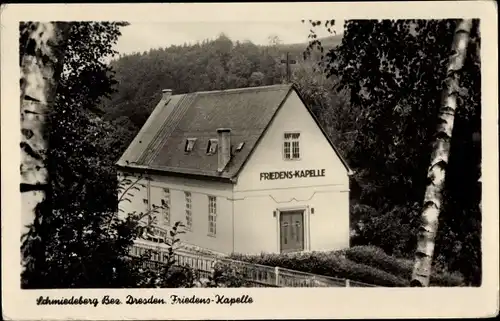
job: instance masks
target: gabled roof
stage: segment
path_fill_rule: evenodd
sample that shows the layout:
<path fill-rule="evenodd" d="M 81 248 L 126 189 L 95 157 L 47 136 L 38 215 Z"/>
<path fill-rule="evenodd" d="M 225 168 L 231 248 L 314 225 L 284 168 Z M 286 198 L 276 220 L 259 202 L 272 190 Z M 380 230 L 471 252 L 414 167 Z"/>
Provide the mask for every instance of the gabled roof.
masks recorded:
<path fill-rule="evenodd" d="M 267 86 L 173 95 L 166 98 L 162 98 L 138 134 L 118 162 L 118 166 L 124 168 L 183 175 L 191 175 L 209 178 L 232 180 L 236 178 L 280 108 L 293 90 L 300 95 L 292 84 Z M 218 172 L 218 155 L 207 155 L 207 146 L 209 139 L 217 139 L 217 128 L 231 128 L 231 144 L 233 148 L 231 159 L 222 172 Z M 187 138 L 196 138 L 192 152 L 185 152 Z M 328 140 L 344 164 L 348 172 L 351 172 L 347 164 L 339 154 L 333 144 Z M 241 142 L 245 142 L 243 148 L 239 151 L 233 151 Z M 319 125 L 312 112 L 311 115 Z"/>

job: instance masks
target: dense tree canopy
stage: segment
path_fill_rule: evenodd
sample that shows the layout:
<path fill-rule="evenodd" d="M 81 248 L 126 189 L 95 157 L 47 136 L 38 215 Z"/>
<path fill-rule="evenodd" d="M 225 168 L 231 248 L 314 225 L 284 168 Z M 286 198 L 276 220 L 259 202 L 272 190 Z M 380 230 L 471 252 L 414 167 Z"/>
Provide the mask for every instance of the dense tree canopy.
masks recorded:
<path fill-rule="evenodd" d="M 145 121 L 160 98 L 162 89 L 168 88 L 173 90 L 174 94 L 179 94 L 196 91 L 215 90 L 261 85 L 269 85 L 281 83 L 285 75 L 285 66 L 281 61 L 289 51 L 291 57 L 297 59 L 301 57 L 308 43 L 293 45 L 281 45 L 276 37 L 270 39 L 270 44 L 266 46 L 258 46 L 250 42 L 233 42 L 226 36 L 222 34 L 213 41 L 205 41 L 191 45 L 177 46 L 151 50 L 147 53 L 139 53 L 123 56 L 119 59 L 113 61 L 111 65 L 116 72 L 116 80 L 121 84 L 117 87 L 118 92 L 104 102 L 102 109 L 106 111 L 105 119 L 112 119 L 137 132 Z M 340 42 L 340 37 L 333 37 L 327 41 L 333 44 Z"/>
<path fill-rule="evenodd" d="M 294 66 L 292 80 L 298 86 L 329 135 L 338 146 L 356 173 L 351 183 L 351 222 L 354 232 L 353 244 L 370 244 L 379 246 L 389 253 L 397 256 L 412 257 L 415 246 L 419 217 L 426 181 L 426 172 L 430 155 L 430 142 L 435 129 L 445 70 L 455 24 L 454 20 L 410 20 L 390 21 L 365 20 L 346 22 L 343 35 L 319 40 L 313 33 L 308 50 L 304 45 L 284 46 L 277 38 L 270 37 L 270 46 L 257 46 L 250 43 L 232 43 L 223 34 L 216 40 L 188 46 L 177 46 L 151 51 L 147 54 L 127 55 L 113 62 L 120 85 L 118 93 L 105 103 L 106 118 L 117 121 L 136 133 L 160 98 L 162 88 L 171 88 L 176 93 L 281 83 L 284 78 L 284 65 L 280 63 L 287 51 L 296 59 L 306 50 L 308 59 Z M 480 228 L 481 216 L 478 206 L 480 187 L 477 183 L 480 160 L 479 142 L 472 137 L 480 137 L 480 102 L 479 27 L 475 24 L 468 56 L 461 76 L 460 105 L 456 121 L 446 192 L 446 210 L 443 214 L 436 255 L 438 264 L 454 270 L 460 270 L 474 284 L 480 283 Z M 324 23 L 314 23 L 315 27 L 324 27 Z"/>
<path fill-rule="evenodd" d="M 58 86 L 55 103 L 49 112 L 47 125 L 45 129 L 48 141 L 47 160 L 46 164 L 50 179 L 50 186 L 45 200 L 37 209 L 37 216 L 43 218 L 42 223 L 29 229 L 29 237 L 25 238 L 22 247 L 26 265 L 22 276 L 23 286 L 29 288 L 60 287 L 88 287 L 111 286 L 124 278 L 134 282 L 132 277 L 125 277 L 119 273 L 134 271 L 133 267 L 123 260 L 128 251 L 128 246 L 135 236 L 133 220 L 111 223 L 114 230 L 107 229 L 105 224 L 116 210 L 117 190 L 116 174 L 113 168 L 114 154 L 122 150 L 119 142 L 123 139 L 111 124 L 100 119 L 96 114 L 99 101 L 113 92 L 114 79 L 110 68 L 103 59 L 115 53 L 111 48 L 120 34 L 120 28 L 126 23 L 88 22 L 76 22 L 71 25 L 69 40 L 65 48 L 64 67 Z"/>
<path fill-rule="evenodd" d="M 65 57 L 65 66 L 47 133 L 50 145 L 48 166 L 52 179 L 48 200 L 38 211 L 51 211 L 41 230 L 30 231 L 38 236 L 23 244 L 24 256 L 30 258 L 23 279 L 25 287 L 129 286 L 138 282 L 137 268 L 125 259 L 128 248 L 137 233 L 134 221 L 114 222 L 113 233 L 104 224 L 116 210 L 117 184 L 114 164 L 143 124 L 160 98 L 162 89 L 169 88 L 178 93 L 276 84 L 285 81 L 285 68 L 281 61 L 287 52 L 299 63 L 293 67 L 292 80 L 355 172 L 351 182 L 351 223 L 353 231 L 352 244 L 377 245 L 393 256 L 412 258 L 414 251 L 430 153 L 429 146 L 436 124 L 444 74 L 455 24 L 455 20 L 346 21 L 343 35 L 320 40 L 312 33 L 310 44 L 284 45 L 273 35 L 268 46 L 258 46 L 250 42 L 233 42 L 223 34 L 214 40 L 190 45 L 174 46 L 123 56 L 107 64 L 105 58 L 115 53 L 112 48 L 124 23 L 83 22 L 74 24 Z M 460 103 L 456 120 L 445 192 L 445 206 L 436 249 L 437 264 L 448 269 L 459 271 L 473 284 L 479 284 L 481 277 L 481 213 L 478 206 L 481 192 L 478 182 L 481 161 L 480 138 L 481 93 L 479 52 L 480 42 L 478 22 L 474 26 L 467 59 L 461 76 Z M 45 262 L 48 268 L 35 268 L 39 262 Z M 299 59 L 305 50 L 308 55 L 305 61 Z M 314 23 L 314 27 L 325 27 L 324 23 Z"/>
<path fill-rule="evenodd" d="M 420 209 L 426 182 L 426 173 L 430 155 L 430 144 L 437 125 L 437 112 L 440 105 L 444 79 L 456 20 L 352 20 L 345 23 L 342 43 L 333 50 L 325 50 L 320 42 L 313 36 L 307 53 L 316 50 L 324 54 L 320 66 L 328 77 L 337 77 L 337 90 L 349 90 L 351 109 L 356 114 L 359 129 L 355 145 L 346 153 L 351 165 L 358 170 L 355 176 L 355 204 L 352 212 L 361 220 L 354 243 L 377 245 L 398 256 L 412 256 L 415 247 Z M 481 95 L 479 50 L 480 46 L 479 23 L 475 20 L 465 65 L 460 75 L 461 88 L 457 89 L 459 104 L 452 141 L 450 162 L 447 172 L 444 212 L 442 217 L 436 250 L 438 264 L 460 271 L 474 284 L 480 284 L 481 248 L 480 244 L 481 214 L 478 206 L 480 198 L 479 178 L 481 157 L 479 141 L 472 138 L 480 136 Z M 312 22 L 314 27 L 322 26 L 322 22 Z"/>

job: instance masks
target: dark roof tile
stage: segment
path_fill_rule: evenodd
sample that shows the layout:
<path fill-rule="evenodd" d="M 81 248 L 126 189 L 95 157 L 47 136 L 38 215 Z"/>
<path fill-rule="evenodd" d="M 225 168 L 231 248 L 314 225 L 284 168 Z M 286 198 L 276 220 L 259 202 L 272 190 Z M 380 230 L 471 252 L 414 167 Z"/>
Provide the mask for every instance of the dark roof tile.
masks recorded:
<path fill-rule="evenodd" d="M 292 89 L 293 85 L 275 85 L 268 86 L 174 95 L 166 99 L 162 98 L 138 134 L 118 162 L 119 166 L 132 168 L 151 169 L 182 174 L 189 174 L 231 179 L 237 175 L 281 105 Z M 209 139 L 217 139 L 217 128 L 231 128 L 232 157 L 222 173 L 217 172 L 218 154 L 210 155 L 206 153 Z M 185 146 L 187 138 L 197 138 L 192 152 L 185 152 Z M 236 147 L 241 142 L 245 143 L 241 151 L 236 151 Z"/>

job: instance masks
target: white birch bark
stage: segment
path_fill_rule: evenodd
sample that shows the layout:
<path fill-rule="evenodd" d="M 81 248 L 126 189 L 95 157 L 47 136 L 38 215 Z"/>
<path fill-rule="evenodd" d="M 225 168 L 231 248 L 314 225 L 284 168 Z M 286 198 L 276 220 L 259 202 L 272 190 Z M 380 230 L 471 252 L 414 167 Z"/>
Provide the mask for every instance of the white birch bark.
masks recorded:
<path fill-rule="evenodd" d="M 446 86 L 443 93 L 443 98 L 439 112 L 439 124 L 436 133 L 436 139 L 433 146 L 433 151 L 430 164 L 428 171 L 428 176 L 429 182 L 426 188 L 423 205 L 421 226 L 419 232 L 415 257 L 415 263 L 411 282 L 411 286 L 428 286 L 430 277 L 436 237 L 438 226 L 439 214 L 441 210 L 442 194 L 445 178 L 445 173 L 450 151 L 450 144 L 454 122 L 455 113 L 457 106 L 456 94 L 459 87 L 458 71 L 462 68 L 465 60 L 472 22 L 472 20 L 461 20 L 458 24 L 456 28 L 452 45 L 452 53 L 447 71 Z"/>
<path fill-rule="evenodd" d="M 29 32 L 28 42 L 19 44 L 25 49 L 20 52 L 21 58 L 21 72 L 20 79 L 21 93 L 20 98 L 21 114 L 21 182 L 20 186 L 22 206 L 22 235 L 28 232 L 26 225 L 34 223 L 36 206 L 45 199 L 45 192 L 48 185 L 48 175 L 45 162 L 46 161 L 47 139 L 44 129 L 47 112 L 54 102 L 57 84 L 62 68 L 64 53 L 64 49 L 69 32 L 70 23 L 53 23 L 31 22 L 26 24 L 26 29 L 20 31 Z"/>

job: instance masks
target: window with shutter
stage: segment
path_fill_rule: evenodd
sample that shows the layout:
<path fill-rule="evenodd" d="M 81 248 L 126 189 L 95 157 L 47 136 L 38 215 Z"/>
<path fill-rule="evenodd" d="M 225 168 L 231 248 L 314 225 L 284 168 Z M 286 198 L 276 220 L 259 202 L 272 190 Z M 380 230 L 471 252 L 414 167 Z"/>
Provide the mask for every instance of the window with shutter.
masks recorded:
<path fill-rule="evenodd" d="M 162 205 L 163 209 L 163 217 L 165 224 L 166 225 L 170 225 L 171 207 L 171 202 L 170 191 L 168 188 L 164 188 L 163 191 Z"/>
<path fill-rule="evenodd" d="M 215 237 L 216 233 L 216 219 L 217 215 L 216 201 L 216 197 L 212 196 L 208 196 L 208 200 L 209 200 L 208 204 L 208 208 L 209 234 Z"/>
<path fill-rule="evenodd" d="M 186 218 L 186 228 L 189 230 L 193 229 L 192 228 L 192 196 L 190 192 L 185 192 L 185 198 L 186 206 L 185 210 Z"/>

